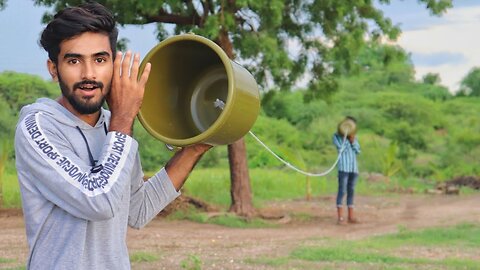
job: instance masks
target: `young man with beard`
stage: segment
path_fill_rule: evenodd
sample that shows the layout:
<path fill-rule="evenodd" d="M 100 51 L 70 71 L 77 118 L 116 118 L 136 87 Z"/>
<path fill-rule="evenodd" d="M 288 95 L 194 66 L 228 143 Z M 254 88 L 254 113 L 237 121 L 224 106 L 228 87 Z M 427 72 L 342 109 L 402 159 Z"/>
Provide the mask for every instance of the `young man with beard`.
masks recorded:
<path fill-rule="evenodd" d="M 61 89 L 61 96 L 55 100 L 40 98 L 35 103 L 22 108 L 15 136 L 16 163 L 21 191 L 29 250 L 27 269 L 130 269 L 129 255 L 126 244 L 127 226 L 142 228 L 161 210 L 179 195 L 179 190 L 196 163 L 211 146 L 202 144 L 186 147 L 176 153 L 164 168 L 144 183 L 136 139 L 132 138 L 132 125 L 141 105 L 145 87 L 151 68 L 150 64 L 146 65 L 143 74 L 139 75 L 140 55 L 129 52 L 123 54 L 115 49 L 118 32 L 112 14 L 100 4 L 89 2 L 76 7 L 71 7 L 58 12 L 42 33 L 40 43 L 48 53 L 48 69 L 53 79 L 58 82 Z M 105 100 L 110 111 L 101 108 Z"/>

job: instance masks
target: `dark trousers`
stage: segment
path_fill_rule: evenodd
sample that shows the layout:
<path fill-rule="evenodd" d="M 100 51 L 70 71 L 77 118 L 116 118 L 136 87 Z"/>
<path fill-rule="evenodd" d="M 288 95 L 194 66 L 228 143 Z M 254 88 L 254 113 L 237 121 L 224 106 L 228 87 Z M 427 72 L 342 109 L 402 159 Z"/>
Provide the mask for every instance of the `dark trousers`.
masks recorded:
<path fill-rule="evenodd" d="M 358 173 L 346 172 L 339 171 L 338 174 L 338 192 L 336 201 L 337 207 L 342 207 L 343 203 L 343 198 L 346 192 L 347 196 L 347 206 L 349 207 L 353 207 L 354 203 L 354 195 L 355 187 L 358 177 Z"/>

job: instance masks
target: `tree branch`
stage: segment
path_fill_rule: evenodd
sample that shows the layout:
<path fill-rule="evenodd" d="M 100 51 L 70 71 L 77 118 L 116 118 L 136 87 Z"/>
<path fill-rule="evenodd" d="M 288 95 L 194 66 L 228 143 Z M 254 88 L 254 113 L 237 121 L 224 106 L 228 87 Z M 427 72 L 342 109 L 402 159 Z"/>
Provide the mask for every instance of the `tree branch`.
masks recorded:
<path fill-rule="evenodd" d="M 201 19 L 197 14 L 193 14 L 189 16 L 183 16 L 175 14 L 171 14 L 164 11 L 165 10 L 160 10 L 157 15 L 150 16 L 146 15 L 145 18 L 146 19 L 146 23 L 158 22 L 163 23 L 170 23 L 180 25 L 193 25 L 200 26 L 201 24 Z"/>

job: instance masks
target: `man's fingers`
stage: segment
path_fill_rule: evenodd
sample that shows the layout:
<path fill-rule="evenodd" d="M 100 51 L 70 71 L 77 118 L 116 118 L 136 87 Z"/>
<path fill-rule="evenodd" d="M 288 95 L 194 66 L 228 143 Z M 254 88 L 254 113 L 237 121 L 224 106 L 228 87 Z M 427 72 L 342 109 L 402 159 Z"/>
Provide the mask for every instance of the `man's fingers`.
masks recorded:
<path fill-rule="evenodd" d="M 122 52 L 120 51 L 119 50 L 116 54 L 116 57 L 114 63 L 114 70 L 113 83 L 118 83 L 118 78 L 120 77 L 121 71 L 122 56 Z"/>
<path fill-rule="evenodd" d="M 122 68 L 121 78 L 129 78 L 130 74 L 129 75 L 129 70 L 131 62 L 131 58 L 132 54 L 131 51 L 127 51 L 123 60 L 121 68 Z"/>
<path fill-rule="evenodd" d="M 140 55 L 137 53 L 135 53 L 133 58 L 133 62 L 130 74 L 130 77 L 133 79 L 138 80 L 137 75 L 138 77 L 138 73 L 140 61 Z"/>
<path fill-rule="evenodd" d="M 142 88 L 144 88 L 148 80 L 149 75 L 151 70 L 151 63 L 147 63 L 144 69 L 139 82 Z"/>

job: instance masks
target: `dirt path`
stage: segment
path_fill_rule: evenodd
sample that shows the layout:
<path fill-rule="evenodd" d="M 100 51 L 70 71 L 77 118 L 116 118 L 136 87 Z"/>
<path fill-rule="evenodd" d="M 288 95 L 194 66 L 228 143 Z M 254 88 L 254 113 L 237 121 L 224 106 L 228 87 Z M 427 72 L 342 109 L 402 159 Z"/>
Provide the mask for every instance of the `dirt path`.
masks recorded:
<path fill-rule="evenodd" d="M 182 269 L 181 262 L 192 256 L 198 257 L 204 269 L 277 269 L 273 266 L 258 267 L 260 265 L 245 264 L 244 259 L 286 257 L 294 248 L 308 243 L 308 241 L 325 237 L 331 238 L 354 239 L 395 232 L 401 227 L 416 229 L 437 226 L 445 226 L 468 222 L 480 223 L 480 193 L 470 195 L 455 196 L 435 195 L 397 195 L 377 197 L 357 197 L 357 212 L 362 224 L 338 226 L 335 222 L 334 197 L 317 198 L 310 201 L 300 200 L 273 203 L 265 207 L 265 211 L 285 214 L 290 217 L 290 221 L 275 228 L 249 229 L 238 229 L 206 224 L 201 224 L 185 221 L 168 221 L 162 218 L 155 219 L 143 230 L 128 230 L 128 245 L 131 253 L 142 251 L 159 256 L 159 260 L 152 262 L 133 263 L 132 269 Z M 0 258 L 16 260 L 11 263 L 1 263 L 0 268 L 21 265 L 27 254 L 27 249 L 22 216 L 16 211 L 3 211 L 0 216 L 2 227 L 0 234 Z M 310 216 L 309 221 L 296 218 L 300 216 Z"/>

